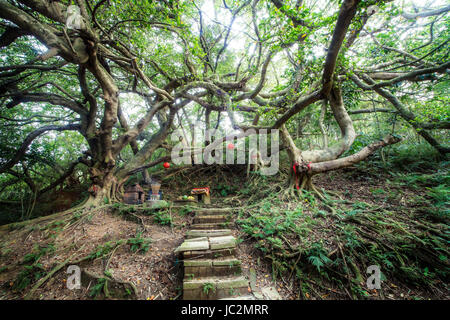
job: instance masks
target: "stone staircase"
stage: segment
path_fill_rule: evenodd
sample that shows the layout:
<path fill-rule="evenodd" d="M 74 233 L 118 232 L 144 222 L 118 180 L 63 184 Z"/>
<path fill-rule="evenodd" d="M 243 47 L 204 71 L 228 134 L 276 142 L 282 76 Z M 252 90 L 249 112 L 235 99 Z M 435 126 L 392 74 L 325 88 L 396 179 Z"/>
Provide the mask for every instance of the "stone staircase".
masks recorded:
<path fill-rule="evenodd" d="M 175 251 L 182 255 L 184 266 L 183 295 L 183 300 L 209 300 L 226 299 L 255 300 L 255 298 L 249 291 L 249 281 L 242 275 L 241 266 L 241 261 L 235 257 L 236 244 L 236 239 L 232 234 L 232 227 L 231 216 L 229 212 L 223 209 L 217 208 L 199 208 L 190 229 L 186 234 L 186 239 Z"/>

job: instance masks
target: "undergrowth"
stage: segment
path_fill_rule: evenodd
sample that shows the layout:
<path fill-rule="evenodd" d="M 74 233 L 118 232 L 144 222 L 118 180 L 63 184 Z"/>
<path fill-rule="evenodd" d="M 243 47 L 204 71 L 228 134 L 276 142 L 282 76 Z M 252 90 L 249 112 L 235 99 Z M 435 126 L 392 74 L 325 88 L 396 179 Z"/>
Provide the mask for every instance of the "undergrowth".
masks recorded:
<path fill-rule="evenodd" d="M 245 235 L 244 241 L 248 241 L 272 263 L 273 278 L 286 284 L 295 283 L 296 293 L 300 297 L 306 298 L 313 295 L 320 299 L 323 294 L 332 292 L 341 298 L 364 299 L 372 296 L 373 292 L 368 289 L 366 283 L 368 266 L 377 265 L 381 270 L 382 287 L 378 292 L 383 299 L 384 292 L 392 282 L 400 282 L 412 288 L 424 290 L 435 296 L 441 296 L 449 279 L 449 254 L 448 244 L 450 240 L 449 217 L 449 176 L 446 162 L 438 162 L 438 171 L 422 173 L 414 171 L 415 165 L 406 171 L 393 167 L 382 169 L 387 177 L 385 188 L 372 189 L 372 193 L 381 203 L 376 205 L 354 199 L 332 197 L 324 192 L 326 203 L 304 190 L 297 201 L 281 202 L 280 190 L 284 187 L 282 179 L 277 182 L 268 177 L 249 180 L 239 193 L 242 208 L 237 219 L 237 224 Z M 393 195 L 401 194 L 405 188 L 414 192 L 404 205 L 394 201 Z M 384 201 L 390 201 L 389 205 L 383 205 Z M 401 153 L 396 157 L 406 157 Z"/>
<path fill-rule="evenodd" d="M 131 205 L 127 205 L 122 203 L 115 203 L 112 207 L 120 216 L 134 220 L 137 218 L 136 214 L 143 214 L 141 215 L 149 216 L 153 218 L 153 223 L 162 225 L 166 225 L 170 226 L 173 224 L 173 220 L 170 214 L 169 215 L 169 210 L 168 206 L 162 205 L 156 208 L 150 207 L 144 207 Z"/>
<path fill-rule="evenodd" d="M 145 253 L 149 250 L 151 241 L 151 239 L 145 238 L 142 237 L 142 232 L 138 231 L 135 238 L 130 238 L 127 243 L 130 245 L 130 249 L 132 252 Z"/>
<path fill-rule="evenodd" d="M 25 255 L 22 260 L 23 268 L 19 273 L 13 283 L 12 288 L 15 291 L 21 292 L 25 289 L 32 283 L 36 281 L 45 276 L 46 272 L 41 263 L 39 263 L 40 258 L 55 251 L 54 244 L 51 243 L 45 246 L 40 246 L 36 245 L 31 253 Z"/>

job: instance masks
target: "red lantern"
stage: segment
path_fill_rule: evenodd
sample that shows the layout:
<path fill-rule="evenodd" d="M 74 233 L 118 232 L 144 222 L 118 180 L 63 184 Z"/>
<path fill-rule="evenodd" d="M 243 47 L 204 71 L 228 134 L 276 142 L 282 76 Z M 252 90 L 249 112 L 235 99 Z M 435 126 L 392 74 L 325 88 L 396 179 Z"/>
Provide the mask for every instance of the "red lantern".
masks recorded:
<path fill-rule="evenodd" d="M 167 162 L 166 162 L 163 164 L 164 168 L 168 169 L 170 166 L 171 165 Z"/>
<path fill-rule="evenodd" d="M 235 148 L 234 144 L 230 143 L 229 143 L 227 147 L 228 149 L 233 150 Z"/>

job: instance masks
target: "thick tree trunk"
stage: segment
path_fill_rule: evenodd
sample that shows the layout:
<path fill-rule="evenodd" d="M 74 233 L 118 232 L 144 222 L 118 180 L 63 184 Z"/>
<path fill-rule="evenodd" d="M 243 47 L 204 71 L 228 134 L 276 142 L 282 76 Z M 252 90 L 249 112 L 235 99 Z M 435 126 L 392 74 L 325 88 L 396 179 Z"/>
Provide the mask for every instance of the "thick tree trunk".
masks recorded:
<path fill-rule="evenodd" d="M 306 165 L 302 156 L 302 152 L 297 148 L 291 136 L 284 125 L 281 128 L 281 135 L 283 142 L 287 149 L 286 148 L 290 161 L 290 172 L 288 180 L 288 186 L 289 190 L 296 188 L 297 190 L 305 188 L 306 184 L 310 179 L 310 177 L 308 174 L 308 166 Z"/>
<path fill-rule="evenodd" d="M 328 99 L 335 118 L 341 130 L 342 137 L 339 143 L 332 147 L 325 148 L 321 150 L 305 151 L 300 150 L 295 144 L 291 136 L 285 126 L 281 126 L 281 135 L 284 144 L 287 150 L 290 161 L 290 168 L 288 192 L 290 193 L 294 190 L 311 190 L 317 193 L 323 198 L 319 191 L 312 185 L 312 176 L 316 174 L 349 166 L 359 162 L 365 159 L 376 150 L 387 145 L 399 142 L 400 138 L 389 135 L 383 139 L 375 142 L 367 146 L 357 153 L 347 157 L 339 158 L 342 154 L 350 148 L 355 138 L 355 133 L 352 122 L 345 108 L 340 89 L 334 86 Z"/>
<path fill-rule="evenodd" d="M 106 203 L 110 203 L 116 199 L 117 179 L 114 177 L 113 170 L 106 168 L 93 168 L 95 167 L 89 169 L 90 174 L 90 178 L 92 182 L 89 192 L 90 196 L 86 204 L 89 205 L 93 205 L 97 206 Z"/>

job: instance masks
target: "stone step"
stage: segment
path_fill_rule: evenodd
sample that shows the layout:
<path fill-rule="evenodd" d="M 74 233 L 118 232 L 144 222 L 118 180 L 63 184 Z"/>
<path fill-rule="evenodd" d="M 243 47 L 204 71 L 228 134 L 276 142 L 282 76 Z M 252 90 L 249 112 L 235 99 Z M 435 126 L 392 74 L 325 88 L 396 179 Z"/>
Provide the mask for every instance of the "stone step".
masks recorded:
<path fill-rule="evenodd" d="M 220 299 L 218 300 L 257 300 L 255 296 L 251 294 L 247 294 L 249 295 L 236 296 L 232 297 L 228 297 Z"/>
<path fill-rule="evenodd" d="M 232 248 L 236 247 L 236 238 L 230 235 L 229 236 L 209 237 L 201 237 L 192 239 L 188 239 L 183 242 L 179 247 L 175 249 L 175 253 L 189 251 L 208 250 L 212 250 Z"/>
<path fill-rule="evenodd" d="M 196 216 L 213 215 L 222 215 L 229 216 L 231 215 L 231 211 L 227 211 L 211 210 L 195 210 Z"/>
<path fill-rule="evenodd" d="M 185 280 L 183 283 L 183 300 L 213 300 L 236 297 L 248 295 L 248 281 L 242 276 L 237 277 L 211 277 L 189 280 Z"/>
<path fill-rule="evenodd" d="M 229 249 L 209 250 L 202 250 L 184 251 L 183 254 L 183 259 L 187 260 L 188 259 L 212 259 L 224 257 L 227 257 L 235 255 L 235 248 L 227 248 Z"/>
<path fill-rule="evenodd" d="M 228 207 L 228 208 L 213 207 L 207 206 L 206 207 L 202 206 L 203 207 L 196 208 L 196 212 L 204 213 L 217 212 L 224 214 L 230 214 L 237 211 L 236 209 Z"/>
<path fill-rule="evenodd" d="M 188 300 L 213 300 L 220 299 L 243 300 L 256 300 L 255 296 L 249 293 L 250 289 L 248 280 L 242 276 L 241 261 L 235 258 L 236 250 L 237 240 L 232 234 L 231 228 L 235 225 L 231 221 L 232 217 L 230 208 L 211 208 L 199 208 L 196 212 L 193 223 L 190 229 L 186 234 L 186 240 L 174 251 L 182 253 L 184 268 L 183 295 L 183 299 Z"/>
<path fill-rule="evenodd" d="M 198 216 L 195 216 L 194 219 L 193 223 L 195 224 L 206 223 L 220 223 L 229 221 L 230 216 L 218 215 L 202 215 Z"/>
<path fill-rule="evenodd" d="M 175 249 L 175 253 L 189 251 L 208 250 L 210 249 L 210 244 L 206 237 L 206 240 L 194 241 L 184 241 L 179 247 Z"/>
<path fill-rule="evenodd" d="M 208 237 L 206 236 L 199 236 L 201 237 L 190 238 L 183 240 L 186 241 L 208 241 Z"/>
<path fill-rule="evenodd" d="M 241 274 L 241 261 L 233 257 L 224 257 L 226 258 L 208 259 L 184 260 L 185 279 L 192 279 L 204 277 L 219 276 L 237 276 Z"/>
<path fill-rule="evenodd" d="M 232 223 L 230 222 L 224 222 L 220 223 L 198 223 L 191 225 L 191 230 L 206 230 L 225 229 L 229 229 L 232 225 Z"/>
<path fill-rule="evenodd" d="M 224 236 L 231 235 L 232 233 L 231 229 L 221 229 L 217 230 L 191 230 L 186 233 L 187 240 L 188 239 L 190 239 L 200 237 L 209 237 Z"/>
<path fill-rule="evenodd" d="M 227 257 L 206 258 L 208 259 L 201 258 L 193 259 L 184 259 L 183 262 L 185 265 L 203 265 L 207 263 L 207 262 L 211 265 L 218 265 L 216 266 L 225 265 L 241 265 L 241 261 L 235 257 L 229 257 L 225 256 Z"/>
<path fill-rule="evenodd" d="M 236 246 L 237 239 L 233 236 L 229 235 L 230 236 L 212 237 L 208 238 L 211 250 L 224 249 L 231 248 L 235 248 Z"/>

